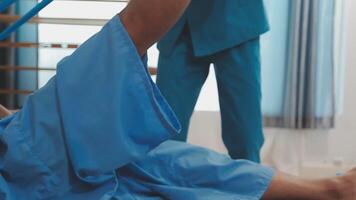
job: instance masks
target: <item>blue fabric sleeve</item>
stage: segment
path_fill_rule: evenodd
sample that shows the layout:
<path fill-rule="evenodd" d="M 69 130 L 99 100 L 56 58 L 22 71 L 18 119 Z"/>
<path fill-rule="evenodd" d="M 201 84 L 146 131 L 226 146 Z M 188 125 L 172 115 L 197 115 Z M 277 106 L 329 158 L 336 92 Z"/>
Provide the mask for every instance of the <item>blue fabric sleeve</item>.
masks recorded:
<path fill-rule="evenodd" d="M 57 75 L 50 80 L 45 86 L 33 94 L 29 96 L 21 111 L 14 115 L 0 122 L 0 168 L 1 172 L 0 183 L 0 196 L 6 196 L 8 200 L 12 194 L 14 199 L 52 199 L 80 185 L 77 180 L 81 180 L 82 184 L 98 185 L 114 178 L 114 170 L 143 157 L 161 143 L 179 132 L 180 125 L 172 111 L 152 81 L 146 67 L 146 59 L 141 59 L 131 39 L 117 16 L 116 16 L 98 33 L 86 42 L 70 56 L 62 60 L 58 65 Z"/>
<path fill-rule="evenodd" d="M 101 31 L 86 42 L 70 56 L 59 63 L 56 82 L 58 99 L 63 128 L 70 159 L 77 175 L 87 182 L 101 182 L 98 176 L 125 165 L 140 158 L 164 141 L 179 132 L 180 126 L 174 114 L 152 81 L 142 60 L 129 36 L 118 17 L 114 17 Z"/>

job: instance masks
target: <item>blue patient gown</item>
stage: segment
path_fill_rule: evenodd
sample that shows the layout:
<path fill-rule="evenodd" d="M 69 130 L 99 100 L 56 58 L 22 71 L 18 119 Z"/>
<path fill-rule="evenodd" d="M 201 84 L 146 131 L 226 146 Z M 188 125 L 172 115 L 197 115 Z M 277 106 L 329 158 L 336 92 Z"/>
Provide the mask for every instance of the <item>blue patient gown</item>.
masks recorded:
<path fill-rule="evenodd" d="M 180 126 L 174 114 L 152 81 L 147 71 L 146 60 L 140 58 L 130 38 L 118 17 L 114 17 L 104 28 L 81 46 L 78 50 L 58 64 L 57 75 L 42 88 L 29 97 L 21 111 L 0 121 L 0 199 L 12 200 L 53 199 L 104 199 L 140 199 L 144 200 L 165 199 L 179 200 L 212 199 L 259 199 L 268 187 L 274 172 L 269 168 L 246 161 L 234 161 L 224 155 L 187 144 L 167 140 L 179 132 Z"/>

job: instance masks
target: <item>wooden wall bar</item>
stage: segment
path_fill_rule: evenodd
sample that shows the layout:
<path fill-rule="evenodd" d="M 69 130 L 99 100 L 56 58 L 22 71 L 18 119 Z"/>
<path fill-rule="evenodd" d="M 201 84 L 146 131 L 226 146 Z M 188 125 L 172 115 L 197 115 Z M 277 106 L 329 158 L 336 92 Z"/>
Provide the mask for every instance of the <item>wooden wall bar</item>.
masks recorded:
<path fill-rule="evenodd" d="M 10 42 L 4 41 L 6 42 L 0 42 L 0 48 L 52 48 L 71 49 L 75 49 L 79 47 L 79 44 L 75 44 L 59 43 L 41 43 L 23 42 Z"/>
<path fill-rule="evenodd" d="M 38 24 L 52 24 L 75 25 L 100 26 L 102 26 L 109 20 L 103 19 L 92 19 L 70 18 L 54 18 L 34 17 L 27 23 Z M 57 43 L 42 43 L 22 42 L 18 42 L 0 41 L 0 48 L 43 48 L 66 49 L 74 49 L 78 48 L 81 44 Z M 20 66 L 16 66 L 0 65 L 0 72 L 29 71 L 52 71 L 55 73 L 56 70 L 55 67 L 42 67 Z M 0 95 L 27 95 L 33 93 L 33 91 L 29 90 L 2 89 L 1 89 L 0 90 Z M 4 23 L 9 24 L 13 23 L 21 17 L 17 15 L 12 15 L 0 14 L 0 23 Z M 152 75 L 157 75 L 157 69 L 154 67 L 149 67 L 149 73 Z M 127 2 L 130 0 L 102 0 L 99 2 Z M 75 0 L 78 1 L 96 1 L 94 0 Z M 55 0 L 58 1 L 70 1 L 68 0 Z"/>
<path fill-rule="evenodd" d="M 56 71 L 56 68 L 44 67 L 38 67 L 20 66 L 1 66 L 0 64 L 0 71 Z M 157 71 L 156 67 L 149 67 L 149 73 L 152 75 L 157 75 Z"/>

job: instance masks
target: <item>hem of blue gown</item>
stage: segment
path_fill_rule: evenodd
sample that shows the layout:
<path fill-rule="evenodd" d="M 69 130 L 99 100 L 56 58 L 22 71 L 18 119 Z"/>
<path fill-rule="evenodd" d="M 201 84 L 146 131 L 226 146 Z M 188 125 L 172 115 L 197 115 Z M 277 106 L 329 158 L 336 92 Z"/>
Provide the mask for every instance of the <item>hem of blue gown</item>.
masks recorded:
<path fill-rule="evenodd" d="M 252 195 L 245 195 L 239 196 L 239 194 L 236 194 L 236 200 L 260 200 L 267 191 L 272 181 L 275 174 L 275 171 L 271 168 L 267 167 L 263 167 L 262 172 L 259 172 L 260 179 L 257 182 L 256 188 L 256 193 Z M 124 197 L 124 199 L 137 200 L 138 198 L 134 196 L 134 194 L 126 187 L 128 186 L 120 187 L 117 185 L 114 192 L 113 190 L 111 194 L 107 193 L 107 197 L 115 198 Z M 129 179 L 125 178 L 127 177 L 120 176 L 121 184 L 121 186 L 129 183 Z"/>
<path fill-rule="evenodd" d="M 259 182 L 261 187 L 258 191 L 256 195 L 256 200 L 258 200 L 262 199 L 263 195 L 265 194 L 269 187 L 272 181 L 274 176 L 275 176 L 275 170 L 269 167 L 265 167 L 262 173 L 261 174 L 262 177 Z"/>
<path fill-rule="evenodd" d="M 145 86 L 147 93 L 151 96 L 151 100 L 153 100 L 152 104 L 156 111 L 156 113 L 162 124 L 172 136 L 178 135 L 181 130 L 181 126 L 174 112 L 168 103 L 164 98 L 150 76 L 147 67 L 147 59 L 140 56 L 132 40 L 121 21 L 120 17 L 117 14 L 111 21 L 113 25 L 113 30 L 117 32 L 121 32 L 127 39 L 127 45 L 130 49 L 129 52 L 134 52 L 134 56 L 130 58 L 132 58 L 132 62 L 137 64 L 131 66 L 137 67 L 138 73 L 143 78 Z"/>

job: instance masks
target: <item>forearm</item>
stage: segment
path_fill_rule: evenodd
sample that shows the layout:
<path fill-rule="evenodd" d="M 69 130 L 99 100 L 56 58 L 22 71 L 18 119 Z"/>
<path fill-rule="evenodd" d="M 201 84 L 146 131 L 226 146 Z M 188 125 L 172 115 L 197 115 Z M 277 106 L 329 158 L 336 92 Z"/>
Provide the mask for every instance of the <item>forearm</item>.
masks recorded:
<path fill-rule="evenodd" d="M 191 0 L 131 0 L 127 7 L 119 14 L 121 20 L 135 44 L 140 55 L 144 55 L 147 49 L 160 39 L 178 20 L 181 16 L 189 4 Z"/>

